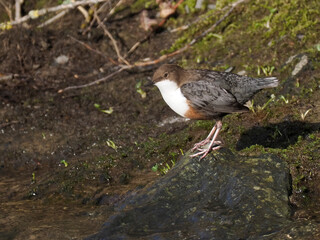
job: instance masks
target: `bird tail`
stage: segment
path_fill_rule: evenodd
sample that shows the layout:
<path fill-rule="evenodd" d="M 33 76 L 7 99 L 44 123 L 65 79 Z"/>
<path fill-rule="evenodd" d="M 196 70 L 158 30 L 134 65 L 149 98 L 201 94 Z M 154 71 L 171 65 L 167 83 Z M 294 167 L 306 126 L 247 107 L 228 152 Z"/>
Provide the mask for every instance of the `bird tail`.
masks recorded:
<path fill-rule="evenodd" d="M 279 80 L 275 77 L 268 77 L 266 78 L 260 78 L 258 84 L 258 85 L 261 89 L 266 88 L 273 88 L 278 86 L 279 82 Z"/>

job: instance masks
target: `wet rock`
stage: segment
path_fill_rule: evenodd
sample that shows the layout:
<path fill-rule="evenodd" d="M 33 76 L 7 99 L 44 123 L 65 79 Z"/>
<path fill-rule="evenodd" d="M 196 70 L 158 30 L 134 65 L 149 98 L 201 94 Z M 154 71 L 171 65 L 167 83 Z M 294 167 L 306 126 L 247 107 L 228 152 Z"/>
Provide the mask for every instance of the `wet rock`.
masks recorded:
<path fill-rule="evenodd" d="M 117 206 L 116 214 L 109 218 L 100 232 L 86 239 L 90 240 L 103 239 L 217 239 L 264 239 L 271 234 L 278 234 L 281 229 L 288 229 L 284 232 L 290 232 L 290 220 L 291 211 L 288 198 L 290 191 L 290 179 L 288 167 L 285 162 L 273 155 L 265 155 L 258 157 L 246 157 L 235 155 L 225 148 L 210 155 L 200 162 L 195 158 L 183 157 L 169 173 L 151 185 L 133 194 Z"/>

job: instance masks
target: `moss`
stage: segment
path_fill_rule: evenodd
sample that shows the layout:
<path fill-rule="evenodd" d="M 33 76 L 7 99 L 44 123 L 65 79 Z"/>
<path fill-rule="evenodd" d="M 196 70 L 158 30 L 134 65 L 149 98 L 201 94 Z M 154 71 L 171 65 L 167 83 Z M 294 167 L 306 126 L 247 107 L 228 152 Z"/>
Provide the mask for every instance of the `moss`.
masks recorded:
<path fill-rule="evenodd" d="M 212 121 L 202 120 L 198 120 L 197 122 L 196 120 L 194 124 L 193 124 L 196 128 L 200 128 L 204 129 L 209 130 L 213 127 L 213 123 Z"/>
<path fill-rule="evenodd" d="M 318 94 L 320 74 L 319 52 L 318 48 L 320 27 L 319 20 L 320 10 L 318 1 L 297 0 L 291 1 L 277 1 L 260 0 L 246 2 L 238 6 L 234 12 L 212 32 L 199 41 L 189 50 L 188 55 L 180 60 L 180 65 L 190 68 L 195 67 L 199 68 L 203 67 L 222 71 L 231 66 L 236 66 L 235 72 L 245 70 L 248 75 L 257 76 L 266 76 L 273 75 L 278 76 L 281 82 L 291 81 L 287 80 L 300 58 L 297 58 L 289 64 L 284 63 L 292 56 L 303 53 L 307 53 L 310 60 L 309 72 L 303 73 L 293 80 L 295 85 L 291 92 L 283 95 L 276 94 L 282 90 L 282 85 L 277 89 L 266 91 L 270 95 L 275 93 L 275 101 L 256 114 L 249 113 L 240 117 L 233 115 L 224 119 L 224 128 L 221 134 L 226 143 L 228 148 L 235 149 L 238 138 L 248 127 L 244 127 L 243 123 L 248 119 L 259 124 L 272 121 L 278 122 L 290 115 L 295 119 L 301 121 L 301 111 L 307 111 L 301 106 L 307 106 L 319 100 Z M 292 165 L 310 167 L 310 162 L 319 165 L 317 155 L 319 151 L 316 146 L 319 142 L 313 138 L 306 139 L 301 138 L 294 144 L 284 149 L 280 148 L 265 148 L 256 144 L 240 152 L 246 155 L 259 155 L 263 153 L 271 153 L 277 155 Z M 227 10 L 221 10 L 233 1 L 217 1 L 217 8 L 206 12 L 199 17 L 196 23 L 190 26 L 165 53 L 172 52 L 184 46 L 213 25 Z M 198 121 L 190 128 L 210 130 L 213 126 L 211 121 Z M 277 139 L 281 133 L 276 128 L 272 138 Z M 266 101 L 256 101 L 261 103 L 267 101 L 268 97 L 264 97 Z M 309 114 L 318 110 L 314 108 Z M 296 83 L 301 83 L 298 87 Z M 319 137 L 319 133 L 314 134 Z"/>
<path fill-rule="evenodd" d="M 271 27 L 270 31 L 266 31 L 266 35 L 272 35 L 276 33 L 277 35 L 282 36 L 289 34 L 294 38 L 299 34 L 308 34 L 304 37 L 309 37 L 313 35 L 312 28 L 317 28 L 316 24 L 319 24 L 319 20 L 317 18 L 320 12 L 319 9 L 319 1 L 301 1 L 295 0 L 290 2 L 282 1 L 276 1 L 271 3 L 274 8 L 277 12 L 272 20 L 274 27 Z"/>
<path fill-rule="evenodd" d="M 53 3 L 53 1 L 42 0 L 39 0 L 35 1 L 25 1 L 22 6 L 23 10 L 30 11 L 30 10 L 41 9 L 45 7 L 48 7 L 48 2 L 52 4 L 56 5 L 56 2 Z M 62 4 L 62 2 L 58 2 L 58 4 Z"/>
<path fill-rule="evenodd" d="M 139 148 L 141 148 L 144 153 L 143 155 L 148 159 L 155 158 L 157 159 L 155 164 L 152 169 L 154 171 L 158 171 L 163 174 L 164 174 L 173 167 L 179 156 L 183 155 L 185 150 L 187 152 L 186 146 L 189 141 L 190 137 L 189 136 L 188 129 L 170 135 L 163 133 L 159 136 L 157 138 L 153 138 L 149 137 L 148 141 L 139 144 Z"/>
<path fill-rule="evenodd" d="M 313 168 L 320 168 L 319 156 L 320 150 L 319 148 L 320 144 L 320 135 L 319 131 L 308 135 L 306 138 L 300 136 L 295 144 L 290 146 L 286 149 L 274 148 L 265 148 L 259 145 L 254 145 L 241 151 L 244 155 L 259 155 L 262 153 L 269 153 L 277 155 L 291 165 L 295 171 L 291 172 L 293 179 L 293 189 L 302 192 L 306 191 L 310 188 L 308 181 L 305 180 L 309 178 L 310 173 L 308 169 Z"/>
<path fill-rule="evenodd" d="M 196 4 L 196 0 L 186 0 L 184 1 L 183 2 L 183 3 L 179 5 L 178 10 L 181 13 L 189 13 L 187 12 L 186 12 L 186 8 L 187 8 L 189 12 L 193 13 L 197 10 L 195 8 Z"/>
<path fill-rule="evenodd" d="M 207 28 L 214 23 L 217 17 L 217 15 L 216 10 L 211 10 L 206 13 L 201 16 L 200 16 L 198 21 L 196 21 L 196 24 L 191 25 L 182 35 L 182 36 L 175 41 L 175 42 L 169 49 L 162 51 L 162 54 L 170 53 L 176 51 L 176 50 L 181 48 L 191 41 L 193 38 L 200 34 L 203 30 Z"/>
<path fill-rule="evenodd" d="M 296 1 L 273 1 L 261 0 L 246 2 L 238 6 L 236 10 L 224 21 L 210 33 L 194 45 L 191 51 L 191 57 L 183 60 L 182 65 L 193 66 L 195 62 L 198 64 L 205 64 L 207 69 L 209 67 L 219 70 L 223 70 L 228 65 L 237 66 L 239 70 L 245 69 L 249 75 L 258 75 L 258 67 L 270 67 L 271 71 L 266 75 L 275 74 L 282 70 L 282 65 L 290 55 L 295 55 L 298 48 L 301 51 L 317 51 L 318 37 L 316 33 L 320 31 L 320 27 L 319 20 L 320 10 L 318 1 L 294 0 Z M 209 28 L 223 16 L 227 10 L 222 8 L 233 2 L 234 1 L 217 1 L 217 8 L 209 11 L 201 15 L 195 23 L 177 39 L 173 45 L 162 53 L 169 53 L 181 48 Z"/>
<path fill-rule="evenodd" d="M 235 0 L 217 0 L 216 3 L 216 7 L 217 9 L 221 9 L 231 4 L 232 3 L 237 1 Z"/>
<path fill-rule="evenodd" d="M 147 8 L 150 8 L 156 6 L 156 1 L 154 0 L 136 0 L 138 1 L 134 1 L 134 2 L 130 7 L 133 12 L 137 12 Z"/>

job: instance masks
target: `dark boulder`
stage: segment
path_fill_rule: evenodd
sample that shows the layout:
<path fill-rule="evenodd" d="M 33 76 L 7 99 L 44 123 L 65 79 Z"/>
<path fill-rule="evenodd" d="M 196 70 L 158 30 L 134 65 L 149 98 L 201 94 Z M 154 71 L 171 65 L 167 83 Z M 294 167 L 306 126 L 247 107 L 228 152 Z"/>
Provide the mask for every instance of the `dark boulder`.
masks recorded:
<path fill-rule="evenodd" d="M 276 237 L 275 234 L 281 234 L 281 230 L 288 229 L 284 232 L 290 232 L 291 219 L 290 221 L 291 210 L 288 197 L 290 193 L 290 177 L 288 168 L 286 163 L 274 155 L 265 155 L 257 157 L 247 157 L 235 155 L 225 148 L 209 155 L 201 162 L 196 158 L 183 157 L 170 172 L 150 186 L 145 188 L 130 196 L 117 206 L 116 213 L 107 220 L 100 232 L 87 238 L 88 240 L 107 239 L 221 239 L 269 239 L 268 236 Z"/>

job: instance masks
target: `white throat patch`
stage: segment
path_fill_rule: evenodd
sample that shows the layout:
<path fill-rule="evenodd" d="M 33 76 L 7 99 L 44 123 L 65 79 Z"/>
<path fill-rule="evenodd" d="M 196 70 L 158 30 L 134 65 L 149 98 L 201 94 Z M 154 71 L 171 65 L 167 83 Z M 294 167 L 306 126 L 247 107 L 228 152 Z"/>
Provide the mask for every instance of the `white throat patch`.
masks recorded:
<path fill-rule="evenodd" d="M 155 84 L 159 89 L 165 102 L 170 106 L 170 108 L 180 115 L 184 117 L 185 117 L 185 113 L 188 111 L 189 107 L 187 103 L 187 99 L 182 94 L 180 89 L 177 84 L 173 81 L 167 79 L 156 83 Z"/>

